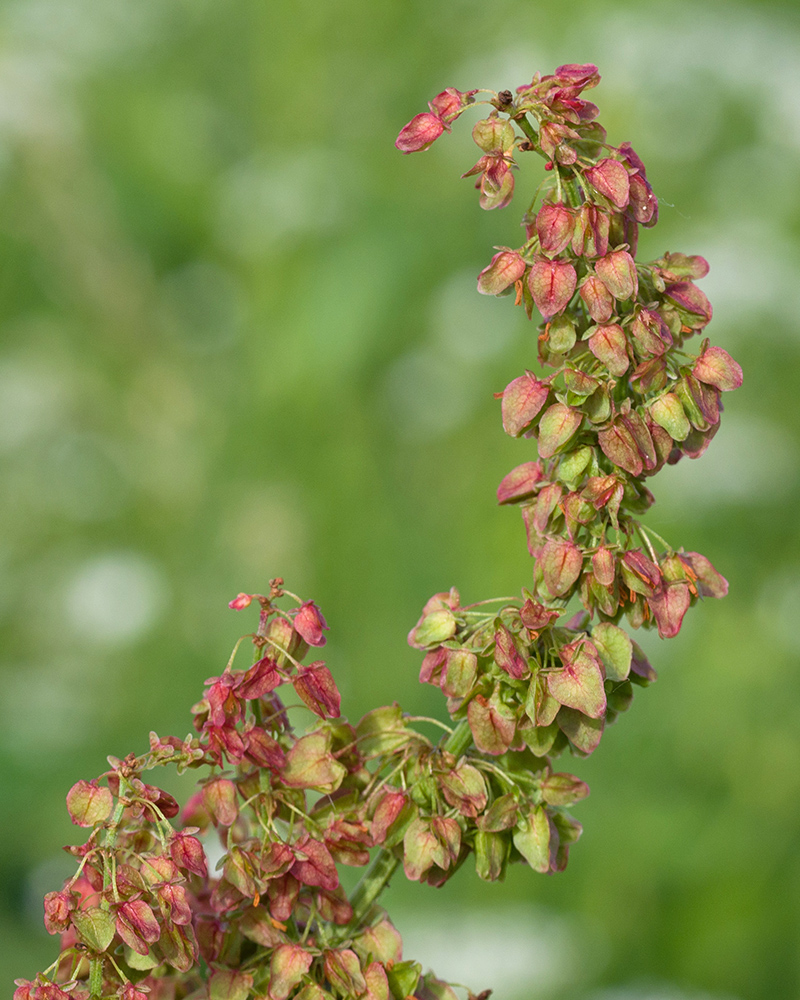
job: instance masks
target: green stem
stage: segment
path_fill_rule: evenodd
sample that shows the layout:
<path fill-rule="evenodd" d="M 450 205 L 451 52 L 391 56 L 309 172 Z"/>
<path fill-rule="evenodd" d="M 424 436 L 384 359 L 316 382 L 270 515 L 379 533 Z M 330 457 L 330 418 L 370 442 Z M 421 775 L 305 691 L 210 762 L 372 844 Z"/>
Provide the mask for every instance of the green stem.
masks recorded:
<path fill-rule="evenodd" d="M 353 911 L 353 915 L 348 926 L 351 933 L 359 929 L 372 906 L 386 887 L 401 862 L 386 849 L 382 849 L 376 856 L 368 870 L 359 882 L 352 895 L 350 901 Z M 472 743 L 472 734 L 467 720 L 462 720 L 445 741 L 443 749 L 459 758 Z"/>
<path fill-rule="evenodd" d="M 359 930 L 370 909 L 387 885 L 400 864 L 400 860 L 384 848 L 378 853 L 367 871 L 357 885 L 350 899 L 353 915 L 348 925 L 349 932 L 353 933 Z M 443 749 L 459 758 L 472 743 L 472 733 L 467 720 L 462 720 L 445 741 Z"/>
<path fill-rule="evenodd" d="M 354 912 L 349 925 L 351 931 L 359 930 L 369 910 L 387 885 L 400 863 L 399 859 L 395 857 L 385 849 L 381 849 L 368 870 L 359 882 L 350 900 Z"/>
<path fill-rule="evenodd" d="M 543 156 L 539 143 L 539 138 L 538 134 L 525 114 L 520 117 L 512 119 L 520 128 L 529 140 L 533 148 Z"/>
<path fill-rule="evenodd" d="M 467 719 L 461 721 L 445 742 L 444 745 L 444 750 L 459 758 L 472 743 L 472 733 Z"/>
<path fill-rule="evenodd" d="M 93 998 L 102 996 L 103 979 L 102 972 L 102 958 L 96 958 L 91 960 L 90 965 L 89 986 L 90 984 L 90 996 Z"/>

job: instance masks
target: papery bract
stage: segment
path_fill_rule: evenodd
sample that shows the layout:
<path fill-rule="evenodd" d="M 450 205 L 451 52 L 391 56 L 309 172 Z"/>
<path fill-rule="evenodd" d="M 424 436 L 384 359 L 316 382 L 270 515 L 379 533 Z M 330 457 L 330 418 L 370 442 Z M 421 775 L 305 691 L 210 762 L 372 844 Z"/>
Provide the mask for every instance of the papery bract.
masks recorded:
<path fill-rule="evenodd" d="M 474 96 L 478 91 L 461 92 L 454 88 L 448 88 L 429 101 L 429 107 L 432 113 L 439 116 L 444 123 L 449 123 L 456 119 L 467 107 L 474 103 Z"/>
<path fill-rule="evenodd" d="M 71 892 L 64 890 L 57 892 L 48 892 L 44 898 L 44 924 L 49 934 L 63 933 L 69 925 L 71 912 L 75 909 L 75 900 Z"/>
<path fill-rule="evenodd" d="M 318 886 L 324 889 L 331 890 L 337 888 L 339 884 L 339 878 L 335 863 L 324 843 L 306 836 L 292 846 L 296 859 L 289 872 L 302 883 L 311 886 Z"/>
<path fill-rule="evenodd" d="M 706 348 L 693 366 L 693 373 L 698 380 L 711 385 L 722 391 L 729 391 L 742 386 L 743 376 L 741 366 L 722 348 L 715 346 L 711 346 Z"/>
<path fill-rule="evenodd" d="M 548 202 L 541 206 L 536 218 L 536 228 L 542 252 L 547 256 L 552 258 L 561 253 L 571 242 L 575 226 L 575 219 L 573 213 L 562 203 L 552 203 Z"/>
<path fill-rule="evenodd" d="M 96 781 L 79 780 L 70 790 L 67 795 L 67 807 L 73 823 L 78 826 L 87 827 L 103 822 L 110 816 L 113 806 L 113 796 L 109 788 L 99 786 Z"/>
<path fill-rule="evenodd" d="M 121 905 L 117 911 L 116 922 L 116 929 L 123 941 L 138 954 L 146 955 L 149 949 L 149 945 L 155 943 L 161 935 L 161 928 L 151 908 L 145 901 L 140 899 L 126 902 Z"/>
<path fill-rule="evenodd" d="M 440 116 L 426 111 L 415 116 L 401 131 L 395 141 L 395 146 L 403 153 L 408 153 L 425 150 L 445 131 L 445 125 Z"/>
<path fill-rule="evenodd" d="M 541 381 L 532 373 L 526 370 L 525 374 L 513 380 L 502 393 L 502 416 L 504 429 L 512 436 L 517 437 L 525 431 L 544 406 L 550 393 L 550 384 L 546 381 Z"/>
<path fill-rule="evenodd" d="M 545 412 L 540 420 L 538 446 L 539 453 L 542 458 L 549 458 L 572 438 L 582 424 L 583 418 L 581 412 L 563 403 L 554 403 Z"/>
<path fill-rule="evenodd" d="M 538 462 L 527 462 L 517 467 L 504 477 L 497 489 L 497 499 L 500 504 L 515 502 L 532 493 L 541 481 L 543 477 L 541 466 Z"/>
<path fill-rule="evenodd" d="M 611 324 L 598 326 L 587 342 L 591 351 L 608 369 L 611 374 L 618 377 L 626 373 L 631 363 L 627 353 L 627 343 L 623 329 L 619 324 Z"/>
<path fill-rule="evenodd" d="M 626 169 L 619 161 L 609 158 L 604 158 L 584 172 L 584 177 L 597 191 L 611 202 L 615 207 L 623 209 L 627 206 L 629 198 L 629 178 Z"/>
<path fill-rule="evenodd" d="M 311 711 L 323 718 L 339 718 L 341 698 L 330 671 L 323 663 L 319 662 L 302 668 L 292 682 L 295 690 Z"/>
<path fill-rule="evenodd" d="M 538 257 L 532 264 L 528 277 L 528 284 L 533 300 L 543 317 L 548 318 L 563 310 L 571 299 L 577 284 L 577 275 L 574 267 L 569 262 Z"/>
<path fill-rule="evenodd" d="M 550 694 L 562 705 L 576 709 L 592 718 L 600 718 L 606 711 L 606 697 L 603 685 L 603 676 L 600 664 L 591 646 L 578 640 L 557 650 L 564 666 L 560 669 L 547 674 L 547 684 Z"/>
<path fill-rule="evenodd" d="M 297 611 L 293 623 L 296 630 L 309 645 L 317 647 L 325 645 L 326 639 L 321 630 L 329 628 L 319 609 L 314 602 L 305 602 Z"/>
<path fill-rule="evenodd" d="M 480 294 L 497 295 L 524 276 L 526 264 L 520 255 L 516 252 L 504 249 L 493 257 L 489 265 L 479 273 L 477 286 Z"/>
<path fill-rule="evenodd" d="M 203 878 L 207 877 L 208 872 L 206 856 L 201 843 L 196 837 L 192 836 L 188 829 L 174 834 L 169 846 L 171 858 L 180 869 L 186 870 Z"/>
<path fill-rule="evenodd" d="M 582 560 L 582 555 L 578 546 L 566 539 L 551 539 L 546 543 L 541 558 L 545 583 L 551 594 L 555 597 L 565 594 L 577 580 L 581 572 Z"/>
<path fill-rule="evenodd" d="M 215 822 L 223 826 L 230 826 L 235 822 L 238 812 L 236 787 L 231 780 L 223 778 L 215 778 L 205 785 L 203 792 L 203 798 L 204 804 Z"/>
<path fill-rule="evenodd" d="M 589 274 L 582 282 L 579 289 L 579 293 L 593 321 L 599 324 L 607 323 L 613 315 L 615 303 L 614 297 L 605 284 L 597 275 Z"/>
<path fill-rule="evenodd" d="M 515 728 L 515 718 L 512 710 L 495 698 L 488 699 L 478 694 L 468 705 L 468 720 L 476 746 L 480 751 L 492 755 L 504 754 L 513 741 Z"/>
<path fill-rule="evenodd" d="M 273 953 L 270 964 L 270 975 L 268 989 L 269 1000 L 287 1000 L 295 986 L 299 983 L 302 977 L 309 969 L 314 957 L 300 945 L 287 943 L 278 946 Z"/>
<path fill-rule="evenodd" d="M 599 258 L 595 263 L 595 270 L 597 275 L 614 297 L 619 300 L 625 300 L 635 296 L 638 290 L 638 280 L 635 263 L 630 254 L 622 249 Z"/>

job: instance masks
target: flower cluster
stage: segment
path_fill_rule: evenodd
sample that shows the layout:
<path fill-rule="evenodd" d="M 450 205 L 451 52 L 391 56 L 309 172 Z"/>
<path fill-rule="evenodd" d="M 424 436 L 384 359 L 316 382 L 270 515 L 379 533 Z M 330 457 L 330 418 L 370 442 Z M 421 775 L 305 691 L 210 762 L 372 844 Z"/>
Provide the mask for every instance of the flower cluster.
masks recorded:
<path fill-rule="evenodd" d="M 702 455 L 719 427 L 722 393 L 741 386 L 742 370 L 726 351 L 703 339 L 696 354 L 686 344 L 711 322 L 712 306 L 695 282 L 708 274 L 708 264 L 701 256 L 670 252 L 651 262 L 636 261 L 639 225 L 654 226 L 659 206 L 641 160 L 629 143 L 612 146 L 583 92 L 600 81 L 594 65 L 564 65 L 550 75 L 479 101 L 493 110 L 473 127 L 473 138 L 484 154 L 469 174 L 483 171 L 481 207 L 494 208 L 509 204 L 514 187 L 509 171 L 526 152 L 543 156 L 546 177 L 523 221 L 525 241 L 519 248 L 501 246 L 477 277 L 480 294 L 511 297 L 532 318 L 536 309 L 542 317 L 537 339 L 540 371 L 525 370 L 500 393 L 503 427 L 511 437 L 535 440 L 537 452 L 507 474 L 497 488 L 498 503 L 520 506 L 533 563 L 532 585 L 521 600 L 487 613 L 485 604 L 461 607 L 457 591 L 433 596 L 408 640 L 425 654 L 419 679 L 442 688 L 452 719 L 468 721 L 476 747 L 487 755 L 529 752 L 544 760 L 568 747 L 579 755 L 594 751 L 606 724 L 630 704 L 634 683 L 649 683 L 656 675 L 639 648 L 619 625 L 624 617 L 632 628 L 656 627 L 662 639 L 678 634 L 687 610 L 702 597 L 724 597 L 728 584 L 704 555 L 673 548 L 639 519 L 655 501 L 648 482 L 665 464 Z M 562 624 L 563 609 L 575 597 L 585 609 Z"/>
<path fill-rule="evenodd" d="M 59 1000 L 115 995 L 125 1000 L 144 1000 L 149 993 L 172 1000 L 202 987 L 215 1000 L 243 1000 L 253 993 L 268 1000 L 328 1000 L 332 998 L 456 1000 L 450 987 L 402 956 L 402 940 L 382 910 L 370 905 L 354 920 L 354 905 L 341 888 L 338 865 L 365 866 L 375 845 L 390 845 L 411 878 L 433 880 L 432 867 L 445 872 L 453 859 L 428 843 L 433 829 L 458 856 L 462 826 L 421 791 L 433 772 L 441 786 L 458 788 L 458 761 L 408 726 L 399 708 L 378 709 L 355 727 L 339 716 L 339 693 L 328 668 L 320 661 L 303 665 L 310 648 L 325 644 L 326 621 L 313 601 L 284 612 L 277 603 L 286 593 L 277 578 L 267 596 L 240 594 L 230 605 L 238 611 L 255 601 L 260 609 L 258 629 L 249 637 L 255 652 L 252 666 L 234 669 L 234 654 L 221 675 L 207 679 L 204 697 L 193 707 L 196 735 L 182 740 L 152 734 L 147 754 L 109 760 L 110 770 L 94 781 L 79 780 L 66 796 L 73 823 L 91 831 L 85 844 L 67 849 L 80 861 L 77 873 L 63 888 L 45 897 L 45 926 L 61 938 L 61 953 L 48 976 L 18 983 L 15 1000 Z M 182 809 L 169 793 L 141 779 L 146 770 L 168 765 L 204 771 L 198 790 Z M 458 817 L 476 814 L 454 790 L 447 809 Z M 318 722 L 300 735 L 290 719 L 310 710 Z M 216 872 L 210 872 L 209 855 L 222 855 Z M 299 697 L 294 703 L 285 700 L 287 689 Z"/>
<path fill-rule="evenodd" d="M 483 102 L 493 109 L 472 131 L 481 156 L 465 176 L 476 176 L 483 209 L 503 208 L 512 201 L 519 155 L 533 152 L 545 158 L 546 181 L 523 220 L 526 241 L 518 248 L 501 247 L 477 278 L 479 293 L 513 298 L 530 316 L 539 311 L 538 373 L 527 369 L 499 393 L 505 432 L 536 443 L 536 452 L 507 474 L 497 489 L 498 502 L 520 506 L 533 562 L 532 582 L 520 598 L 463 605 L 456 589 L 431 597 L 408 640 L 424 654 L 419 679 L 442 690 L 453 726 L 404 713 L 398 704 L 376 708 L 353 725 L 340 715 L 341 698 L 326 663 L 305 658 L 326 644 L 327 623 L 316 603 L 295 597 L 276 577 L 266 595 L 240 593 L 229 605 L 235 612 L 258 606 L 258 628 L 238 642 L 222 674 L 210 678 L 193 712 L 194 730 L 184 740 L 151 734 L 147 753 L 109 760 L 110 769 L 98 779 L 77 781 L 66 797 L 72 821 L 90 832 L 83 845 L 67 848 L 79 863 L 74 877 L 44 899 L 45 928 L 61 937 L 61 952 L 52 967 L 32 981 L 18 979 L 15 1000 L 181 1000 L 192 995 L 229 1000 L 458 1000 L 455 988 L 403 956 L 401 937 L 376 900 L 397 869 L 413 880 L 440 887 L 471 857 L 480 879 L 500 880 L 514 861 L 543 873 L 561 871 L 582 829 L 566 809 L 589 794 L 585 782 L 551 764 L 564 749 L 583 757 L 596 749 L 606 726 L 631 705 L 634 688 L 656 679 L 653 667 L 620 623 L 656 627 L 663 638 L 677 635 L 688 608 L 703 596 L 724 597 L 728 584 L 703 555 L 673 548 L 639 520 L 655 500 L 646 483 L 667 463 L 701 455 L 720 426 L 720 395 L 741 385 L 741 369 L 725 351 L 704 339 L 695 355 L 685 343 L 709 324 L 712 308 L 696 284 L 709 270 L 703 258 L 671 252 L 652 262 L 635 261 L 638 227 L 655 225 L 659 207 L 641 161 L 628 143 L 613 148 L 583 92 L 600 81 L 596 66 L 566 65 L 511 92 L 445 90 L 402 130 L 396 144 L 405 153 L 427 149 L 467 108 Z M 184 806 L 143 776 L 164 765 L 199 772 L 198 789 Z M 370 867 L 349 897 L 340 884 L 340 866 Z M 244 639 L 253 645 L 252 663 L 237 669 L 236 653 Z M 432 724 L 446 731 L 437 742 L 418 727 Z M 583 609 L 567 618 L 565 607 L 574 597 Z"/>

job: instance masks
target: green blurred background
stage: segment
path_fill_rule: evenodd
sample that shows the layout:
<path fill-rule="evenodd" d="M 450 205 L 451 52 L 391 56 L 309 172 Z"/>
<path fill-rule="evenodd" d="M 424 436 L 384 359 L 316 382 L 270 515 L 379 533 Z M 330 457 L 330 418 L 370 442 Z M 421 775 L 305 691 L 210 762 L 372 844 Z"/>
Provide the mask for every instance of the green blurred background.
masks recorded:
<path fill-rule="evenodd" d="M 414 712 L 443 713 L 437 693 L 416 684 L 419 657 L 404 640 L 428 595 L 455 584 L 469 601 L 519 590 L 531 577 L 519 514 L 494 506 L 495 483 L 531 449 L 502 435 L 494 393 L 535 360 L 535 331 L 508 302 L 477 297 L 473 281 L 497 244 L 519 244 L 519 208 L 482 214 L 470 182 L 458 179 L 477 157 L 464 119 L 425 156 L 404 158 L 392 147 L 397 130 L 445 86 L 511 88 L 563 62 L 597 62 L 604 78 L 595 95 L 612 142 L 633 141 L 661 199 L 661 223 L 641 241 L 644 256 L 677 249 L 706 255 L 713 269 L 703 284 L 717 311 L 710 335 L 744 364 L 745 387 L 727 399 L 723 429 L 700 464 L 684 463 L 659 475 L 652 524 L 676 544 L 706 552 L 731 581 L 730 598 L 694 609 L 677 640 L 646 643 L 661 676 L 587 761 L 564 761 L 590 782 L 594 794 L 575 810 L 586 829 L 566 872 L 549 880 L 519 868 L 503 886 L 485 886 L 466 868 L 443 890 L 397 884 L 387 897 L 412 956 L 501 1000 L 754 1000 L 800 996 L 800 587 L 797 376 L 800 369 L 800 25 L 796 4 L 588 2 L 277 0 L 7 0 L 0 7 L 0 452 L 4 461 L 0 542 L 0 618 L 2 658 L 0 967 L 5 987 L 51 962 L 55 945 L 41 926 L 41 899 L 71 868 L 59 845 L 76 840 L 63 804 L 69 785 L 103 770 L 106 755 L 144 749 L 149 729 L 184 736 L 204 678 L 220 670 L 249 617 L 225 609 L 236 592 L 263 589 L 274 574 L 321 605 L 332 627 L 326 651 L 351 717 L 394 698 Z M 517 182 L 532 191 L 539 167 Z"/>

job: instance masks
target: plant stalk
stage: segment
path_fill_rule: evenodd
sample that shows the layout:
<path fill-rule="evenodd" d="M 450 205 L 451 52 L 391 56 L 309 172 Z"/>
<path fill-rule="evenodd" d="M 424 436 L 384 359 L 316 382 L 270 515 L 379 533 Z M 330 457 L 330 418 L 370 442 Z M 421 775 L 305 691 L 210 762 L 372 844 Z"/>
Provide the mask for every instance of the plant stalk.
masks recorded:
<path fill-rule="evenodd" d="M 354 912 L 349 924 L 349 929 L 354 932 L 360 928 L 369 910 L 385 888 L 399 865 L 400 861 L 386 849 L 382 848 L 373 861 L 369 869 L 359 882 L 354 891 L 350 901 Z"/>
<path fill-rule="evenodd" d="M 353 914 L 348 926 L 351 932 L 359 929 L 372 906 L 388 885 L 400 862 L 389 850 L 382 848 L 356 887 L 350 899 Z M 472 743 L 472 733 L 467 720 L 462 720 L 445 741 L 443 749 L 457 757 L 461 756 Z"/>

